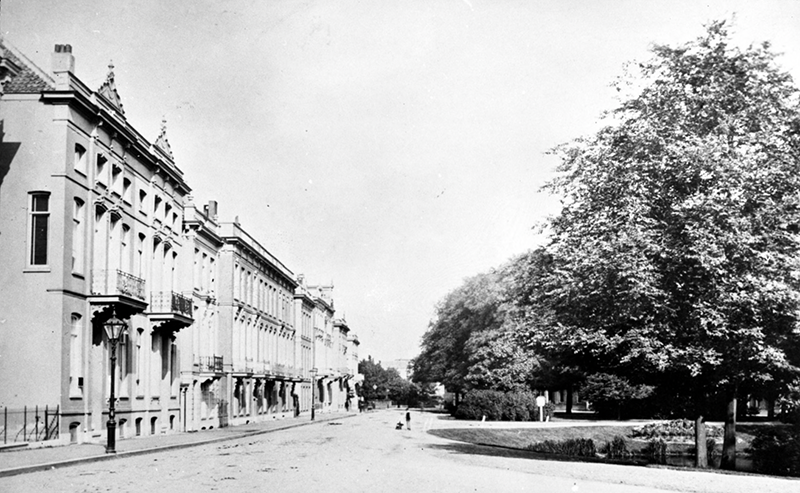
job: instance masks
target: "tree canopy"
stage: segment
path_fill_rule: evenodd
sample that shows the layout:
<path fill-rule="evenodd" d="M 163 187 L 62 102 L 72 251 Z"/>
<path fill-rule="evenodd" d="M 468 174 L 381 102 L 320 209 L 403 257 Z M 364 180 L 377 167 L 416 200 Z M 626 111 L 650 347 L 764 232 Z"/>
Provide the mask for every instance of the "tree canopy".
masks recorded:
<path fill-rule="evenodd" d="M 605 115 L 603 127 L 593 135 L 578 138 L 553 149 L 561 161 L 556 176 L 545 188 L 562 198 L 562 210 L 548 221 L 549 244 L 488 273 L 472 277 L 442 300 L 424 338 L 415 370 L 420 380 L 441 382 L 454 392 L 470 388 L 512 389 L 559 382 L 567 386 L 588 376 L 589 388 L 610 387 L 618 400 L 644 397 L 654 391 L 690 403 L 684 410 L 705 415 L 711 402 L 727 402 L 726 451 L 724 462 L 731 465 L 736 397 L 758 389 L 774 395 L 797 383 L 800 371 L 800 101 L 791 76 L 780 69 L 768 43 L 741 48 L 733 45 L 725 22 L 711 22 L 700 38 L 677 47 L 654 45 L 649 61 L 630 64 L 616 84 L 620 105 Z"/>
<path fill-rule="evenodd" d="M 523 340 L 528 334 L 520 329 L 525 312 L 517 301 L 530 297 L 531 284 L 536 282 L 535 267 L 539 265 L 540 251 L 533 251 L 515 258 L 500 268 L 466 279 L 462 285 L 447 295 L 437 306 L 436 315 L 422 339 L 422 353 L 415 359 L 414 380 L 420 382 L 441 382 L 453 393 L 470 389 L 516 390 L 529 388 L 540 373 L 541 361 Z"/>
<path fill-rule="evenodd" d="M 797 92 L 789 75 L 779 69 L 767 43 L 742 50 L 732 46 L 724 22 L 714 22 L 701 38 L 679 47 L 655 46 L 650 60 L 632 67 L 635 71 L 616 84 L 623 96 L 619 107 L 608 115 L 608 124 L 595 135 L 570 142 L 554 150 L 563 161 L 548 189 L 564 198 L 562 211 L 551 221 L 552 241 L 547 249 L 556 266 L 548 282 L 547 304 L 552 307 L 556 322 L 548 335 L 549 343 L 579 355 L 585 368 L 646 379 L 665 375 L 682 378 L 697 395 L 719 390 L 734 398 L 740 388 L 797 377 L 797 362 L 791 360 L 798 343 L 798 311 L 800 303 L 798 224 L 800 219 L 800 126 Z"/>

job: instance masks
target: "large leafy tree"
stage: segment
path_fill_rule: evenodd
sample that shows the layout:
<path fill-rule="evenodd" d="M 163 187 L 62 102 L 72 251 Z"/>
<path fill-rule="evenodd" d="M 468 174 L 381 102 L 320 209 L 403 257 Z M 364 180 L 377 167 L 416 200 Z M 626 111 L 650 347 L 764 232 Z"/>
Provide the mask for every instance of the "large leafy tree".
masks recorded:
<path fill-rule="evenodd" d="M 616 86 L 622 95 L 620 107 L 608 115 L 607 126 L 591 137 L 578 139 L 555 150 L 563 162 L 549 188 L 563 197 L 563 209 L 552 221 L 552 243 L 547 247 L 555 266 L 547 288 L 546 300 L 556 318 L 547 335 L 548 344 L 576 356 L 587 373 L 605 372 L 653 382 L 683 381 L 699 415 L 709 394 L 723 393 L 728 401 L 723 467 L 734 468 L 736 398 L 743 388 L 796 378 L 798 369 L 789 348 L 797 346 L 800 302 L 798 225 L 800 221 L 800 126 L 797 92 L 789 75 L 778 69 L 768 44 L 741 49 L 732 46 L 724 22 L 711 23 L 701 38 L 679 47 L 655 46 L 650 61 L 636 65 Z"/>
<path fill-rule="evenodd" d="M 468 389 L 491 389 L 504 391 L 521 390 L 544 385 L 543 376 L 544 362 L 536 355 L 532 345 L 527 343 L 527 332 L 520 329 L 528 325 L 528 300 L 538 284 L 542 250 L 527 253 L 511 260 L 500 268 L 469 278 L 458 288 L 447 295 L 438 305 L 436 315 L 422 341 L 422 352 L 414 362 L 414 380 L 420 382 L 441 382 L 451 391 L 458 393 Z"/>
<path fill-rule="evenodd" d="M 458 395 L 469 387 L 467 379 L 470 365 L 470 352 L 473 345 L 467 345 L 471 337 L 479 332 L 496 330 L 503 325 L 503 316 L 500 310 L 498 275 L 494 272 L 476 275 L 466 280 L 461 286 L 450 293 L 437 305 L 435 318 L 431 322 L 428 330 L 423 336 L 421 354 L 415 359 L 413 377 L 416 382 L 440 382 L 450 391 Z"/>

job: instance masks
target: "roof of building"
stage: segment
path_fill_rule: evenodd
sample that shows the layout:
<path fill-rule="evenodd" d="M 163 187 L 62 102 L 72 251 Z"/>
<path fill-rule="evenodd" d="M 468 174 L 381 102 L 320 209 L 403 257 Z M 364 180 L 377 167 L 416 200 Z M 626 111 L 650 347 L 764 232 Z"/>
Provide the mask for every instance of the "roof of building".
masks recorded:
<path fill-rule="evenodd" d="M 51 77 L 44 72 L 31 61 L 2 38 L 0 38 L 0 58 L 9 60 L 20 68 L 19 72 L 15 75 L 12 75 L 10 79 L 4 86 L 4 94 L 33 94 L 47 90 L 52 90 L 56 87 Z"/>

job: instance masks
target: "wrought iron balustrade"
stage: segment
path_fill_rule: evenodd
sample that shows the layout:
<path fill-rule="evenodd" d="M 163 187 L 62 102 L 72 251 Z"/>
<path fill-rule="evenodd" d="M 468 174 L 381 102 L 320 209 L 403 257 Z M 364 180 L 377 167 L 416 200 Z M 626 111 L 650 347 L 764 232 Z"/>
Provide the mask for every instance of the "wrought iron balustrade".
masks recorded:
<path fill-rule="evenodd" d="M 123 295 L 143 301 L 145 300 L 145 281 L 126 272 L 116 269 L 109 270 L 103 269 L 97 269 L 92 271 L 92 291 L 93 295 Z"/>
<path fill-rule="evenodd" d="M 176 313 L 191 318 L 193 311 L 193 304 L 189 298 L 174 292 L 155 292 L 151 294 L 150 312 L 155 313 Z"/>
<path fill-rule="evenodd" d="M 209 372 L 223 372 L 223 356 L 200 356 L 199 359 L 199 365 L 200 371 Z"/>

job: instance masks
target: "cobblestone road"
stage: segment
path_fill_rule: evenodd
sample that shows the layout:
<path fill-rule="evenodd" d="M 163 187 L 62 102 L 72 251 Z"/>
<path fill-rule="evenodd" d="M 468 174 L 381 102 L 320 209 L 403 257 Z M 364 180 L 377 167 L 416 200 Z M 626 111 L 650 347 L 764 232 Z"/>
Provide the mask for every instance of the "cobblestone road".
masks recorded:
<path fill-rule="evenodd" d="M 430 414 L 412 414 L 412 430 L 395 430 L 395 423 L 404 419 L 405 410 L 379 412 L 231 441 L 5 478 L 0 478 L 0 492 L 134 492 L 157 491 L 172 493 L 218 491 L 332 492 L 503 492 L 561 492 L 638 493 L 664 491 L 747 493 L 798 493 L 800 481 L 744 475 L 734 475 L 638 467 L 534 460 L 521 454 L 447 441 L 425 433 L 425 429 L 442 425 Z"/>

